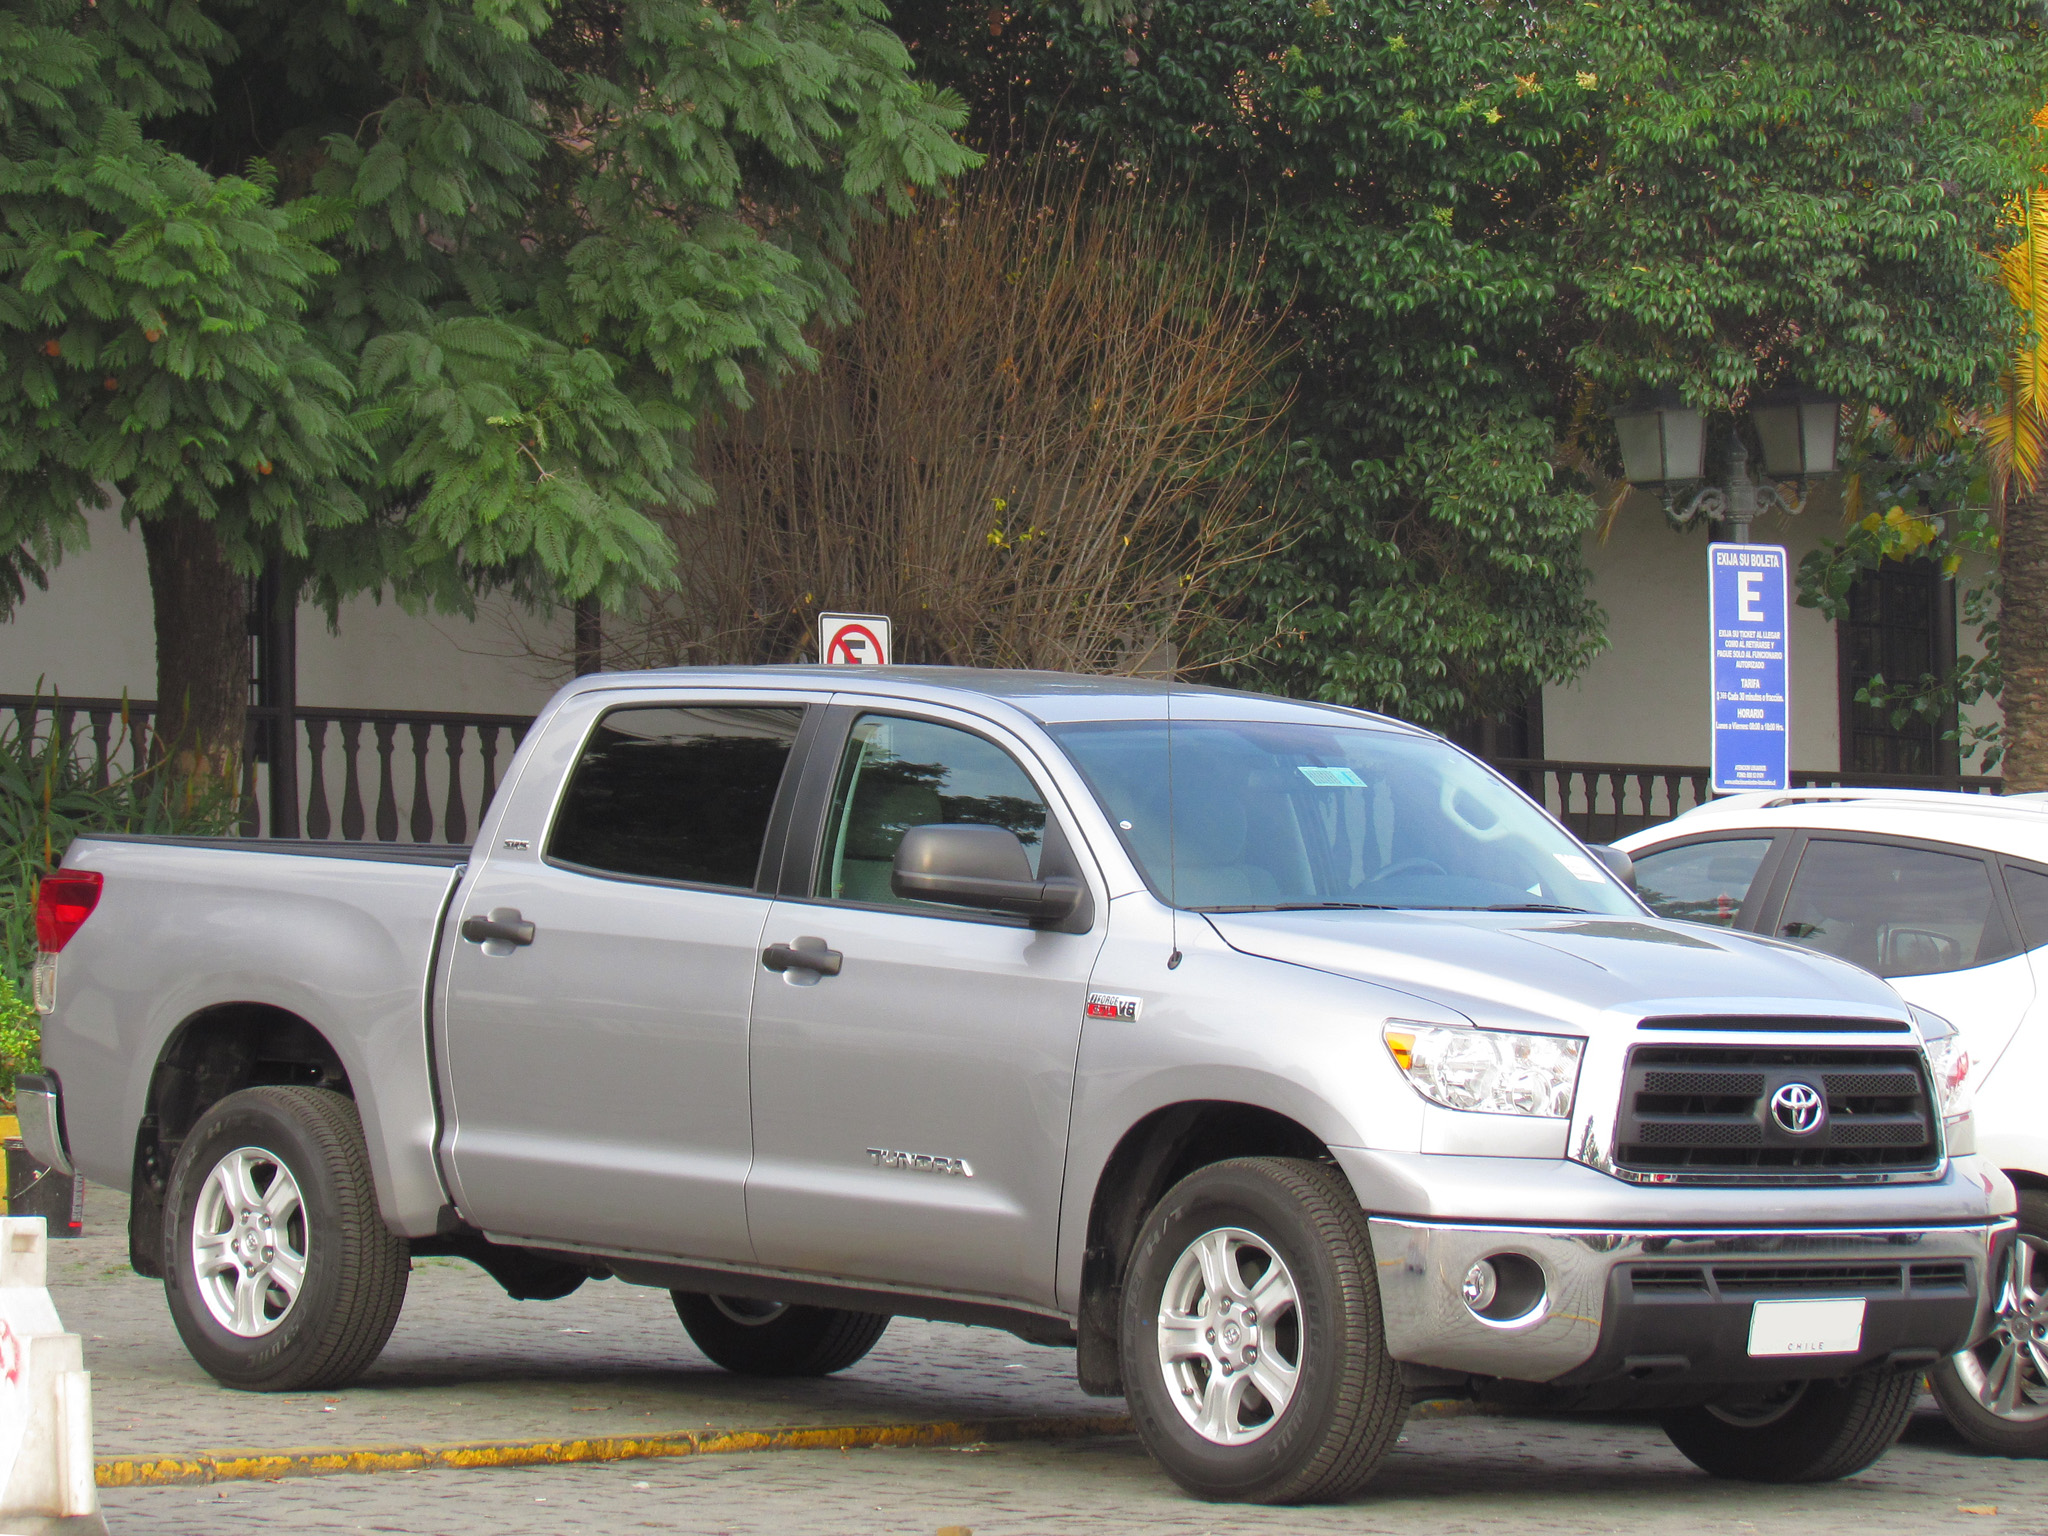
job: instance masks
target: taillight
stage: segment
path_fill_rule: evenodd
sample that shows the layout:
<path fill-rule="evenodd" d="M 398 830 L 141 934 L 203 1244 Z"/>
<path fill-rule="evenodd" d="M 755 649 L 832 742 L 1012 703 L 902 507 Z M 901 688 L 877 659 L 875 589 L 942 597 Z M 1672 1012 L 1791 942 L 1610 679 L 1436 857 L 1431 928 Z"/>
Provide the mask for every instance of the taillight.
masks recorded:
<path fill-rule="evenodd" d="M 60 953 L 94 910 L 102 892 L 103 878 L 99 872 L 83 870 L 60 870 L 42 878 L 38 890 L 35 911 L 35 923 L 40 950 L 49 953 Z"/>

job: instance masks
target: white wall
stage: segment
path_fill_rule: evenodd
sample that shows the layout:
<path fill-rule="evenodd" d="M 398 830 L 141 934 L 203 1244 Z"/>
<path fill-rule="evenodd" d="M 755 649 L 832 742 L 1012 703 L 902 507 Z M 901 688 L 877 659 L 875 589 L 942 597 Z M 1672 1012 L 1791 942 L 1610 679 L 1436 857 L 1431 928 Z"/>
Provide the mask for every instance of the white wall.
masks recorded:
<path fill-rule="evenodd" d="M 303 706 L 533 714 L 567 675 L 565 665 L 523 655 L 523 645 L 566 656 L 568 616 L 524 614 L 503 601 L 488 602 L 476 621 L 406 614 L 394 602 L 359 599 L 344 606 L 336 631 L 318 609 L 303 608 L 298 616 L 299 698 Z M 142 539 L 111 511 L 91 515 L 91 549 L 74 554 L 52 571 L 49 592 L 32 592 L 0 630 L 0 694 L 59 689 L 71 697 L 154 697 L 155 651 L 151 602 Z"/>
<path fill-rule="evenodd" d="M 1591 595 L 1606 613 L 1608 645 L 1575 683 L 1544 690 L 1544 755 L 1552 759 L 1705 766 L 1711 749 L 1706 532 L 1703 526 L 1676 533 L 1668 527 L 1656 499 L 1632 492 L 1603 540 L 1597 527 L 1586 535 L 1586 559 L 1592 572 Z M 1791 585 L 1791 757 L 1794 770 L 1838 770 L 1840 756 L 1836 630 L 1814 610 L 1796 605 L 1796 579 Z M 1796 518 L 1768 515 L 1753 524 L 1752 542 L 1784 545 L 1794 572 L 1805 553 L 1840 533 L 1840 517 L 1831 498 Z"/>

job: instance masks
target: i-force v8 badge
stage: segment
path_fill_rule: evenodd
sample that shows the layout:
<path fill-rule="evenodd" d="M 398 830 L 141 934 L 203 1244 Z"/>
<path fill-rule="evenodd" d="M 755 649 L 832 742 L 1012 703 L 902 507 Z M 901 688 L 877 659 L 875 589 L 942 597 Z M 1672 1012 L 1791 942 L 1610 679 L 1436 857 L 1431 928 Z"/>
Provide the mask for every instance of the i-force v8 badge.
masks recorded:
<path fill-rule="evenodd" d="M 1098 992 L 1090 992 L 1087 997 L 1085 1012 L 1087 1018 L 1134 1022 L 1139 1018 L 1141 1007 L 1141 998 Z"/>

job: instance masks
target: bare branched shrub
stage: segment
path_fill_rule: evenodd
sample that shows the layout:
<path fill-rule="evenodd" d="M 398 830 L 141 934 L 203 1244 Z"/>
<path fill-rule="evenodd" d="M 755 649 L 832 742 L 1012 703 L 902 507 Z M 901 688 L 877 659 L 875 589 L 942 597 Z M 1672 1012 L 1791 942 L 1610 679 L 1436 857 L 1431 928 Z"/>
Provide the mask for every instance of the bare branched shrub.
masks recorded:
<path fill-rule="evenodd" d="M 650 597 L 641 615 L 605 620 L 607 666 L 771 662 L 813 658 L 818 611 L 880 611 L 895 618 L 898 661 L 1098 671 L 1144 670 L 1226 632 L 1213 621 L 1239 570 L 1284 543 L 1285 529 L 1260 492 L 1279 402 L 1266 391 L 1277 317 L 1248 299 L 1251 255 L 1211 248 L 1149 213 L 1145 189 L 1055 195 L 1014 170 L 986 171 L 919 217 L 862 231 L 851 271 L 863 314 L 849 326 L 817 335 L 818 369 L 761 392 L 757 405 L 700 433 L 696 462 L 716 494 L 710 507 L 674 509 L 667 520 L 679 550 L 678 589 Z"/>

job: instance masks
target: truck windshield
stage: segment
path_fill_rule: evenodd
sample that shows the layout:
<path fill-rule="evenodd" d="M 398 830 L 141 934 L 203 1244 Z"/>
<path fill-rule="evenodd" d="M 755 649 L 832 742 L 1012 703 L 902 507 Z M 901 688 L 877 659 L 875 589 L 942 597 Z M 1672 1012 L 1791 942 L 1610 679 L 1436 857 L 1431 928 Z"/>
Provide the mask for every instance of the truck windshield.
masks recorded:
<path fill-rule="evenodd" d="M 1583 847 L 1512 788 L 1444 741 L 1381 729 L 1302 723 L 1175 721 L 1170 766 L 1166 721 L 1079 722 L 1050 728 L 1087 779 L 1154 893 L 1176 906 L 1212 912 L 1360 907 L 1450 910 L 1556 910 L 1639 916 L 1641 908 Z"/>

